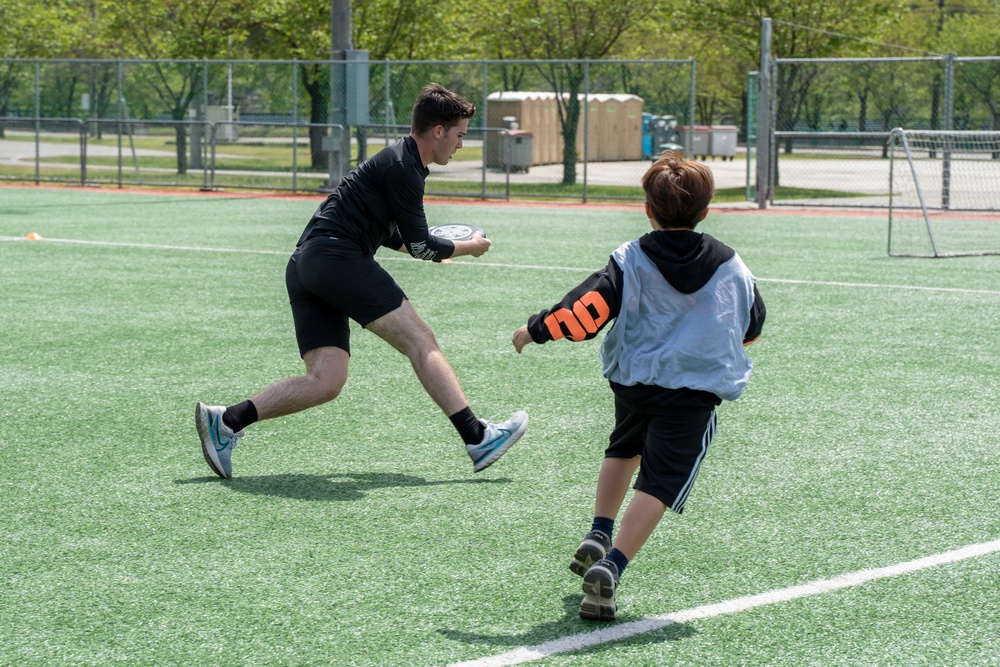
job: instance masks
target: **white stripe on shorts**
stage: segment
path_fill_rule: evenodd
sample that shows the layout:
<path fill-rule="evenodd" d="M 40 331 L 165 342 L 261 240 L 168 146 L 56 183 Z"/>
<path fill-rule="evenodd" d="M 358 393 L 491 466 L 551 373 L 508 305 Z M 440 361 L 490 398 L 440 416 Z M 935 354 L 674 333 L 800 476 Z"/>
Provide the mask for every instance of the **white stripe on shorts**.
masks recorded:
<path fill-rule="evenodd" d="M 716 413 L 714 409 L 703 435 L 700 452 L 688 478 L 671 507 L 673 511 L 680 513 L 693 487 L 702 462 L 707 453 L 707 450 L 714 437 L 716 429 Z"/>

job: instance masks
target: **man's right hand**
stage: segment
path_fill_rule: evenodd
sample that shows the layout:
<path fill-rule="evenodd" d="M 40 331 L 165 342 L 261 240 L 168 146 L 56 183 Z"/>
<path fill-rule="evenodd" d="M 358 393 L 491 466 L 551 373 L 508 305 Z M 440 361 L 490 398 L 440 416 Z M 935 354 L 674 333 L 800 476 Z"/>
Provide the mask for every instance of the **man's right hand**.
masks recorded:
<path fill-rule="evenodd" d="M 474 257 L 479 257 L 484 254 L 490 249 L 492 242 L 479 233 L 476 233 L 472 238 L 462 241 L 458 240 L 454 241 L 455 250 L 451 257 L 454 257 L 470 255 Z"/>

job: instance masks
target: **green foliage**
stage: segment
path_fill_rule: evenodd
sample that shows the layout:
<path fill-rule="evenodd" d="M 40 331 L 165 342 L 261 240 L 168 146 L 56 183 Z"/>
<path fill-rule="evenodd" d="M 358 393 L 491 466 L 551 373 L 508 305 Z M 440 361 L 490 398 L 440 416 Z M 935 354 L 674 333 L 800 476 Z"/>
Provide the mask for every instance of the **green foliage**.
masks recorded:
<path fill-rule="evenodd" d="M 962 56 L 994 56 L 1000 49 L 1000 21 L 995 0 L 721 0 L 710 2 L 695 0 L 509 0 L 491 3 L 456 0 L 446 5 L 434 0 L 353 0 L 352 7 L 352 47 L 368 51 L 371 60 L 689 58 L 697 59 L 697 120 L 700 124 L 737 123 L 742 114 L 747 72 L 758 69 L 761 18 L 773 20 L 773 55 L 780 57 L 900 56 L 947 52 Z M 262 0 L 250 4 L 232 0 L 115 0 L 31 2 L 24 0 L 0 0 L 0 58 L 93 58 L 190 59 L 241 58 L 322 60 L 330 56 L 331 8 L 329 0 Z M 792 124 L 809 114 L 810 82 L 788 67 L 778 116 Z M 552 90 L 570 92 L 578 86 L 579 67 L 545 71 Z M 185 92 L 161 74 L 158 94 L 183 114 Z M 304 88 L 322 96 L 329 85 L 318 72 L 301 72 Z M 575 110 L 563 109 L 568 138 Z M 4 83 L 14 74 L 0 70 L 0 108 Z"/>
<path fill-rule="evenodd" d="M 50 2 L 38 2 L 34 0 L 0 0 L 0 58 L 48 58 L 72 55 L 72 46 L 86 39 L 86 13 L 79 3 L 68 0 L 57 0 Z"/>
<path fill-rule="evenodd" d="M 120 41 L 124 55 L 146 59 L 188 59 L 219 58 L 227 56 L 231 42 L 239 44 L 245 40 L 247 30 L 243 16 L 245 3 L 235 0 L 113 0 L 101 4 L 101 17 L 111 35 Z"/>
<path fill-rule="evenodd" d="M 601 59 L 606 57 L 627 32 L 640 24 L 655 9 L 656 3 L 649 0 L 551 0 L 544 2 L 533 0 L 513 0 L 500 6 L 486 4 L 468 9 L 485 52 L 494 57 L 505 59 L 559 60 Z M 563 142 L 564 185 L 573 185 L 576 180 L 575 168 L 577 157 L 576 139 L 581 110 L 578 96 L 582 91 L 585 74 L 583 66 L 576 63 L 539 66 L 538 70 L 556 96 Z"/>
<path fill-rule="evenodd" d="M 478 26 L 477 34 L 482 44 L 483 57 L 533 59 L 599 59 L 612 55 L 623 36 L 643 23 L 651 14 L 658 3 L 648 0 L 549 0 L 542 2 L 535 0 L 513 0 L 500 4 L 481 3 L 468 8 L 472 25 Z"/>

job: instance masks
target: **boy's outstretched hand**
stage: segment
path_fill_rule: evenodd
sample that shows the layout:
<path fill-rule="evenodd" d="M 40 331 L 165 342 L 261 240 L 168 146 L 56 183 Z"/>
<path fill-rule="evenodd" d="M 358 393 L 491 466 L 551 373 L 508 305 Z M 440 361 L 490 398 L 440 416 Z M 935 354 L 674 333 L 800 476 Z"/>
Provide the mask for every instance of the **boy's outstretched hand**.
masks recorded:
<path fill-rule="evenodd" d="M 524 325 L 515 331 L 512 338 L 512 342 L 517 353 L 520 354 L 525 346 L 533 341 L 529 333 L 527 325 Z"/>

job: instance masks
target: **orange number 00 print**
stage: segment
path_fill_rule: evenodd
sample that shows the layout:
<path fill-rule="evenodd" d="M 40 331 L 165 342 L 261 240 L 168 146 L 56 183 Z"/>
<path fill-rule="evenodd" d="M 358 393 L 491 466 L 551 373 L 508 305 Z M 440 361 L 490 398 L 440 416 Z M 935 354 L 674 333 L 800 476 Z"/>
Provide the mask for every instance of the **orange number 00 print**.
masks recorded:
<path fill-rule="evenodd" d="M 545 319 L 545 324 L 553 340 L 557 340 L 566 337 L 574 341 L 581 341 L 594 334 L 608 321 L 610 314 L 610 309 L 606 302 L 599 292 L 591 291 L 580 297 L 573 305 L 572 311 L 566 308 L 560 308 L 550 313 Z"/>

